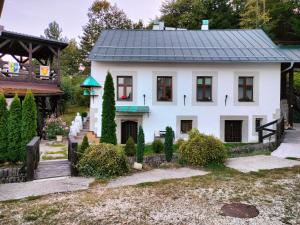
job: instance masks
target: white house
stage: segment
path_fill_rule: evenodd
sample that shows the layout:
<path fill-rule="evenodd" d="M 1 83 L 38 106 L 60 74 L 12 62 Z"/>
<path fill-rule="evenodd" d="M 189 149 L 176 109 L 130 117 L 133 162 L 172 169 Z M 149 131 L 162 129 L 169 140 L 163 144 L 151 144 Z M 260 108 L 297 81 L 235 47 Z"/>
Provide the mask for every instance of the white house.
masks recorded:
<path fill-rule="evenodd" d="M 125 143 L 129 136 L 136 138 L 138 124 L 143 126 L 146 142 L 150 142 L 170 125 L 174 129 L 176 139 L 186 137 L 189 130 L 197 127 L 202 133 L 214 135 L 225 142 L 257 142 L 258 138 L 255 127 L 279 119 L 283 112 L 280 106 L 285 105 L 291 106 L 290 101 L 282 101 L 281 85 L 284 74 L 291 70 L 294 61 L 285 52 L 278 48 L 262 30 L 177 30 L 173 31 L 161 30 L 107 30 L 102 32 L 90 55 L 91 63 L 91 75 L 103 86 L 108 70 L 114 78 L 117 112 L 116 118 L 118 143 Z M 95 88 L 90 107 L 90 129 L 100 137 L 101 133 L 102 88 Z"/>

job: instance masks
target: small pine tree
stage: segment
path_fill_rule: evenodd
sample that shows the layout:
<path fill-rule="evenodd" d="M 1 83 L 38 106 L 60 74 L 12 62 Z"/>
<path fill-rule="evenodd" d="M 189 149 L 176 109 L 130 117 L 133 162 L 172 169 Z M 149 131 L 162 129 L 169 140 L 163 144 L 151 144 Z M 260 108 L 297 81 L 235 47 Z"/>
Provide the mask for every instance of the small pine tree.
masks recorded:
<path fill-rule="evenodd" d="M 32 138 L 36 136 L 37 124 L 37 113 L 36 104 L 34 98 L 34 97 L 31 91 L 27 91 L 25 98 L 22 105 L 22 126 L 21 131 L 22 131 L 21 135 L 22 141 L 22 150 L 20 160 L 24 161 L 26 158 L 26 147 L 28 143 L 32 140 Z"/>
<path fill-rule="evenodd" d="M 113 79 L 110 73 L 108 71 L 105 82 L 104 87 L 103 101 L 102 110 L 102 121 L 101 138 L 101 142 L 104 143 L 108 143 L 116 145 L 117 143 L 116 133 L 115 112 L 115 95 Z"/>
<path fill-rule="evenodd" d="M 126 156 L 134 156 L 136 151 L 134 139 L 130 136 L 127 141 L 124 149 Z"/>
<path fill-rule="evenodd" d="M 19 97 L 16 95 L 13 100 L 10 107 L 8 121 L 7 129 L 8 135 L 8 155 L 9 161 L 14 162 L 14 163 L 22 159 L 22 143 L 20 142 L 21 138 L 21 132 L 22 114 L 21 103 Z"/>
<path fill-rule="evenodd" d="M 7 136 L 7 119 L 8 115 L 7 106 L 6 100 L 4 94 L 0 93 L 0 162 L 5 162 L 7 159 L 7 147 L 8 143 Z"/>
<path fill-rule="evenodd" d="M 144 152 L 145 146 L 145 141 L 143 128 L 140 125 L 139 127 L 137 141 L 137 145 L 136 158 L 138 163 L 143 163 Z"/>
<path fill-rule="evenodd" d="M 81 157 L 84 153 L 86 149 L 90 146 L 88 140 L 87 136 L 85 135 L 84 137 L 78 153 L 80 159 Z"/>
<path fill-rule="evenodd" d="M 173 131 L 171 127 L 166 127 L 166 131 L 164 147 L 165 151 L 166 160 L 167 162 L 171 162 L 173 155 L 173 142 L 174 138 Z"/>

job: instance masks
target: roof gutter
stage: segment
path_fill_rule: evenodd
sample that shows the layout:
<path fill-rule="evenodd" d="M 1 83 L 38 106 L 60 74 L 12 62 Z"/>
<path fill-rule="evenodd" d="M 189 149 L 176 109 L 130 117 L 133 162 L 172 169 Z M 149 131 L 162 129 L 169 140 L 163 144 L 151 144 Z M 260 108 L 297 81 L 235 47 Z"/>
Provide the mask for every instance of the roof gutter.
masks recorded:
<path fill-rule="evenodd" d="M 290 66 L 281 72 L 283 73 L 288 71 L 294 67 L 294 62 L 290 62 Z"/>

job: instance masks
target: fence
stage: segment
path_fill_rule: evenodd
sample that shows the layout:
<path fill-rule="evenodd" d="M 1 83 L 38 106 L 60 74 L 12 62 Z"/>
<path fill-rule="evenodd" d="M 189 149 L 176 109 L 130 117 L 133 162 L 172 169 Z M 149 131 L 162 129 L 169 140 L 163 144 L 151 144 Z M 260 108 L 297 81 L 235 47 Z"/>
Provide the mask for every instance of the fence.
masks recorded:
<path fill-rule="evenodd" d="M 31 181 L 35 179 L 34 178 L 35 170 L 37 169 L 40 159 L 40 137 L 34 137 L 27 145 L 27 150 L 26 169 L 26 179 L 27 181 Z"/>
<path fill-rule="evenodd" d="M 74 137 L 70 136 L 69 135 L 68 142 L 68 159 L 70 163 L 71 171 L 71 176 L 78 176 L 78 171 L 76 167 L 76 165 L 78 161 L 78 156 L 77 152 L 78 148 L 78 144 Z"/>

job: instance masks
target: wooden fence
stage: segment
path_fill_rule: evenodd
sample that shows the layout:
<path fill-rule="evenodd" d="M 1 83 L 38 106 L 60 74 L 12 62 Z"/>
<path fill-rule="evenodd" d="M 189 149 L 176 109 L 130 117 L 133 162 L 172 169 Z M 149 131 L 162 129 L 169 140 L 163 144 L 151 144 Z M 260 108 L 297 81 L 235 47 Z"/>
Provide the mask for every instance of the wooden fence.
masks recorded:
<path fill-rule="evenodd" d="M 76 167 L 78 160 L 78 156 L 77 152 L 78 148 L 78 144 L 74 137 L 70 136 L 69 135 L 68 144 L 68 159 L 70 163 L 71 171 L 71 176 L 78 176 L 78 171 Z"/>
<path fill-rule="evenodd" d="M 31 181 L 35 179 L 34 178 L 35 170 L 37 169 L 40 159 L 40 137 L 34 137 L 27 145 L 27 149 L 26 168 L 26 179 L 27 181 Z"/>

